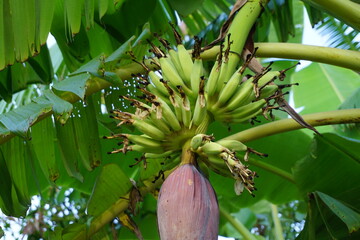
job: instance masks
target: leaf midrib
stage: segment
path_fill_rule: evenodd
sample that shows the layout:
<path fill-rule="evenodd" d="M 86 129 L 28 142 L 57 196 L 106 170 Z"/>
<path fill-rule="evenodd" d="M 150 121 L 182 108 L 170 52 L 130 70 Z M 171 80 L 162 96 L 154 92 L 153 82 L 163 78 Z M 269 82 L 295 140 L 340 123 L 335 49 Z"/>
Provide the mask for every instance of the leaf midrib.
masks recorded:
<path fill-rule="evenodd" d="M 340 92 L 338 88 L 337 88 L 333 78 L 332 78 L 324 68 L 325 67 L 321 64 L 319 64 L 321 70 L 325 76 L 336 95 L 341 103 L 344 102 L 345 98 Z"/>

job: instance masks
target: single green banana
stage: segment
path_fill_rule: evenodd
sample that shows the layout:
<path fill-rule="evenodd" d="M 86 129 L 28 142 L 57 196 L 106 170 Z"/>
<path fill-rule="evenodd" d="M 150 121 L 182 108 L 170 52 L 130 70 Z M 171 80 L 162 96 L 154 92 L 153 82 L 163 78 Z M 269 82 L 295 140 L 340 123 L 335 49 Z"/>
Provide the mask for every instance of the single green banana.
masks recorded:
<path fill-rule="evenodd" d="M 209 142 L 215 138 L 211 135 L 201 134 L 203 133 L 201 133 L 196 135 L 191 139 L 190 146 L 193 152 L 194 151 L 195 151 L 204 144 L 208 142 Z"/>
<path fill-rule="evenodd" d="M 133 143 L 139 145 L 143 146 L 144 147 L 157 148 L 157 147 L 161 148 L 163 147 L 163 143 L 160 141 L 155 140 L 150 137 L 137 135 L 127 134 L 123 134 L 123 136 Z"/>
<path fill-rule="evenodd" d="M 178 120 L 176 115 L 175 115 L 173 111 L 167 103 L 160 98 L 155 99 L 161 104 L 162 110 L 162 114 L 164 118 L 173 130 L 178 131 L 181 129 L 181 126 Z"/>
<path fill-rule="evenodd" d="M 201 104 L 201 96 L 199 95 L 197 99 L 195 104 L 193 116 L 192 120 L 192 124 L 196 126 L 199 126 L 203 120 L 206 114 L 207 114 L 206 101 L 205 104 Z"/>
<path fill-rule="evenodd" d="M 275 85 L 267 85 L 260 89 L 260 94 L 259 99 L 262 99 L 267 98 L 271 96 L 279 89 L 277 85 L 273 84 Z"/>
<path fill-rule="evenodd" d="M 184 73 L 185 78 L 183 79 L 185 82 L 187 86 L 189 86 L 191 85 L 190 80 L 191 75 L 193 66 L 193 61 L 191 56 L 182 44 L 178 44 L 177 47 L 180 64 Z"/>
<path fill-rule="evenodd" d="M 228 151 L 228 149 L 227 149 L 221 145 L 215 142 L 208 142 L 198 148 L 198 152 L 201 152 L 207 155 L 217 155 Z"/>
<path fill-rule="evenodd" d="M 230 140 L 224 139 L 216 142 L 217 143 L 227 148 L 231 151 L 247 151 L 247 146 L 241 142 L 236 140 Z"/>
<path fill-rule="evenodd" d="M 251 103 L 250 103 L 235 110 L 230 112 L 225 112 L 227 113 L 217 115 L 216 118 L 218 120 L 228 122 L 240 122 L 237 120 L 241 119 L 242 121 L 241 122 L 245 121 L 242 119 L 250 119 L 254 117 L 254 113 L 255 115 L 256 116 L 263 111 L 262 108 L 266 103 L 266 100 L 262 99 L 259 100 L 255 102 Z"/>
<path fill-rule="evenodd" d="M 193 92 L 194 93 L 198 93 L 199 91 L 200 80 L 203 74 L 203 66 L 202 59 L 200 58 L 198 59 L 197 57 L 194 62 L 191 73 L 191 88 Z"/>
<path fill-rule="evenodd" d="M 170 132 L 172 132 L 170 128 L 171 126 L 165 119 L 164 117 L 158 119 L 155 112 L 151 112 L 150 117 L 150 118 L 153 123 L 153 125 L 157 126 L 160 130 L 164 132 L 167 135 L 172 133 Z"/>
<path fill-rule="evenodd" d="M 182 123 L 183 119 L 182 116 L 182 101 L 180 97 L 181 96 L 175 95 L 175 103 L 174 107 L 175 115 L 177 120 Z"/>
<path fill-rule="evenodd" d="M 216 92 L 218 79 L 220 74 L 220 70 L 221 66 L 219 66 L 219 64 L 217 60 L 214 64 L 209 76 L 208 80 L 206 84 L 205 90 L 207 93 L 207 95 L 208 97 L 212 97 L 215 93 Z"/>
<path fill-rule="evenodd" d="M 151 92 L 151 86 L 153 86 L 163 95 L 168 97 L 169 95 L 168 91 L 167 90 L 163 84 L 160 80 L 160 76 L 158 76 L 154 71 L 150 71 L 149 70 L 148 75 L 150 79 L 150 84 L 148 84 L 148 88 Z"/>
<path fill-rule="evenodd" d="M 231 111 L 225 113 L 224 116 L 228 116 L 241 117 L 245 116 L 252 113 L 252 112 L 257 111 L 257 110 L 262 108 L 266 103 L 266 100 L 264 99 L 259 99 L 259 100 L 247 104 Z"/>
<path fill-rule="evenodd" d="M 177 86 L 181 86 L 186 94 L 189 96 L 192 95 L 192 91 L 188 88 L 178 73 L 176 69 L 169 58 L 163 57 L 159 59 L 159 61 L 161 66 L 162 74 L 163 72 L 163 77 L 167 82 L 168 80 L 170 84 L 175 90 Z"/>
<path fill-rule="evenodd" d="M 272 81 L 281 75 L 281 72 L 279 71 L 269 71 L 260 78 L 259 77 L 258 83 L 258 87 L 262 87 L 266 84 Z"/>
<path fill-rule="evenodd" d="M 217 93 L 221 91 L 223 88 L 225 84 L 229 79 L 230 78 L 227 78 L 228 73 L 228 69 L 229 65 L 227 61 L 221 64 L 220 74 L 217 81 L 216 90 L 215 92 Z"/>
<path fill-rule="evenodd" d="M 201 158 L 210 169 L 216 173 L 225 177 L 229 177 L 231 178 L 233 177 L 227 166 L 224 161 L 220 156 L 216 155 L 210 155 L 205 158 Z"/>
<path fill-rule="evenodd" d="M 153 153 L 145 153 L 145 158 L 148 159 L 148 158 L 151 159 L 158 159 L 165 158 L 170 156 L 175 152 L 171 150 L 172 151 L 168 151 L 157 154 Z"/>
<path fill-rule="evenodd" d="M 184 78 L 186 77 L 181 66 L 180 59 L 179 61 L 179 56 L 178 52 L 171 48 L 168 51 L 170 58 L 178 73 L 182 79 L 186 79 Z"/>
<path fill-rule="evenodd" d="M 242 74 L 238 71 L 236 71 L 232 76 L 230 79 L 221 90 L 218 99 L 218 103 L 216 103 L 220 106 L 224 105 L 234 94 L 237 88 L 237 87 L 241 82 L 242 78 Z"/>
<path fill-rule="evenodd" d="M 191 109 L 184 108 L 183 104 L 181 108 L 182 112 L 182 121 L 185 127 L 189 128 L 191 125 L 192 116 Z"/>
<path fill-rule="evenodd" d="M 165 151 L 163 150 L 165 149 L 158 147 L 155 148 L 151 147 L 147 147 L 140 145 L 134 144 L 136 145 L 131 145 L 127 147 L 127 150 L 130 151 L 135 151 L 145 153 L 150 153 L 159 154 Z"/>
<path fill-rule="evenodd" d="M 239 123 L 244 123 L 249 122 L 249 120 L 261 114 L 262 114 L 263 110 L 261 109 L 258 110 L 250 114 L 245 117 L 240 118 L 238 117 L 226 118 L 223 120 L 224 122 Z"/>
<path fill-rule="evenodd" d="M 164 132 L 159 129 L 156 127 L 144 121 L 140 120 L 131 120 L 132 125 L 145 134 L 156 140 L 164 140 L 165 136 Z"/>
<path fill-rule="evenodd" d="M 225 105 L 223 110 L 230 111 L 242 106 L 247 98 L 253 91 L 253 84 L 252 82 L 253 78 L 249 78 L 249 79 L 242 83 L 237 89 L 235 94 L 228 100 L 228 104 Z"/>

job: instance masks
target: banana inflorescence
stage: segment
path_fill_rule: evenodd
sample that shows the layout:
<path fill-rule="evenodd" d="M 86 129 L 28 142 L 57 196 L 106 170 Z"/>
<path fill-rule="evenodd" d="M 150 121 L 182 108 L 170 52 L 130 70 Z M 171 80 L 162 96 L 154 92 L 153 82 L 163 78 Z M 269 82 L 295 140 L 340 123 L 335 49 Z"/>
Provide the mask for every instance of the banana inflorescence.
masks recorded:
<path fill-rule="evenodd" d="M 209 124 L 213 121 L 218 121 L 226 124 L 235 123 L 250 123 L 256 116 L 263 115 L 267 118 L 272 117 L 271 110 L 279 107 L 275 106 L 276 98 L 283 95 L 281 91 L 284 85 L 277 85 L 273 82 L 276 78 L 283 79 L 285 71 L 272 71 L 270 66 L 263 68 L 263 72 L 250 76 L 244 72 L 255 55 L 256 49 L 234 72 L 228 65 L 231 42 L 227 43 L 225 48 L 223 44 L 209 75 L 205 71 L 201 57 L 201 41 L 196 37 L 193 51 L 191 55 L 181 43 L 180 35 L 175 33 L 178 45 L 175 51 L 166 40 L 157 37 L 164 47 L 159 47 L 149 41 L 154 57 L 151 61 L 153 66 L 157 66 L 159 70 L 154 70 L 143 62 L 135 61 L 144 67 L 146 74 L 138 74 L 134 76 L 139 84 L 138 89 L 142 94 L 138 100 L 131 96 L 122 96 L 122 98 L 130 102 L 136 109 L 135 113 L 130 113 L 117 110 L 112 111 L 112 117 L 119 121 L 118 125 L 128 124 L 134 126 L 143 135 L 127 134 L 116 134 L 105 138 L 117 138 L 122 140 L 122 148 L 109 153 L 136 151 L 143 153 L 145 158 L 156 159 L 162 159 L 168 156 L 179 156 L 183 150 L 184 143 L 190 142 L 190 150 L 211 169 L 220 174 L 235 177 L 235 191 L 239 194 L 246 188 L 252 195 L 255 174 L 237 157 L 236 152 L 243 152 L 245 162 L 250 152 L 255 152 L 239 141 L 229 140 L 221 140 L 214 143 L 214 136 L 206 135 Z"/>

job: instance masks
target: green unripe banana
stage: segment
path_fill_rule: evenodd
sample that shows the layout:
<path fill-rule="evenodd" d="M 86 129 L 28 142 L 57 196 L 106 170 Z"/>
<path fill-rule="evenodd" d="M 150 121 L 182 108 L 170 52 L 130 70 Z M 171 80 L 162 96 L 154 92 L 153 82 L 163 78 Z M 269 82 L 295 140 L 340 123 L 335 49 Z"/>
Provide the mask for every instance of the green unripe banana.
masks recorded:
<path fill-rule="evenodd" d="M 144 133 L 152 138 L 156 140 L 164 140 L 165 136 L 164 132 L 163 132 L 156 127 L 143 121 L 139 120 L 133 120 L 132 122 L 133 126 L 137 128 L 140 131 Z"/>
<path fill-rule="evenodd" d="M 224 139 L 216 142 L 217 143 L 227 148 L 231 151 L 247 151 L 247 146 L 241 142 L 236 140 L 230 140 Z"/>

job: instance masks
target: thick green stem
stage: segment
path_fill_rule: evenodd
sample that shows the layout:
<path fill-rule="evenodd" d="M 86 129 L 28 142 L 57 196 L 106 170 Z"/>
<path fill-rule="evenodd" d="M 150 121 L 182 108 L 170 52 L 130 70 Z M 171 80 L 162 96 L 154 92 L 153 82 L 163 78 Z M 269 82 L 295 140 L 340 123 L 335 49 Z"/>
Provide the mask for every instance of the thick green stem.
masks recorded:
<path fill-rule="evenodd" d="M 276 121 L 272 122 L 251 128 L 229 136 L 224 139 L 232 139 L 240 141 L 245 143 L 250 141 L 280 133 L 299 129 L 304 128 L 295 121 L 296 120 L 290 119 L 283 119 Z M 353 123 L 360 123 L 360 108 L 357 109 L 348 109 L 317 113 L 304 115 L 302 116 L 306 122 L 315 127 L 318 126 L 338 124 Z"/>
<path fill-rule="evenodd" d="M 272 204 L 270 204 L 271 207 L 272 217 L 274 225 L 274 238 L 278 240 L 284 240 L 282 227 L 281 224 L 278 214 L 278 209 L 276 205 Z"/>
<path fill-rule="evenodd" d="M 254 1 L 249 1 L 245 3 L 239 11 L 234 18 L 228 31 L 228 34 L 230 34 L 230 41 L 232 41 L 231 47 L 231 51 L 237 53 L 237 54 L 230 54 L 228 62 L 229 63 L 228 70 L 230 73 L 234 72 L 236 67 L 240 61 L 239 56 L 242 52 L 250 31 L 261 12 L 263 8 L 264 4 L 268 3 L 268 0 L 252 0 Z M 225 50 L 227 46 L 227 41 L 225 39 Z"/>
<path fill-rule="evenodd" d="M 334 48 L 315 46 L 301 44 L 287 43 L 256 43 L 255 46 L 259 48 L 256 54 L 260 57 L 272 57 L 290 59 L 303 60 L 307 60 L 329 64 L 351 69 L 356 71 L 360 71 L 360 52 L 358 51 L 345 50 Z"/>
<path fill-rule="evenodd" d="M 272 173 L 289 181 L 290 182 L 295 184 L 295 181 L 293 175 L 287 172 L 286 171 L 274 166 L 263 161 L 258 160 L 250 158 L 249 161 L 249 163 L 253 166 L 259 167 L 260 168 Z"/>
<path fill-rule="evenodd" d="M 231 214 L 227 212 L 227 211 L 220 207 L 220 214 L 236 229 L 243 237 L 243 239 L 248 240 L 256 240 L 257 238 L 251 234 L 249 230 L 239 221 L 235 218 L 231 216 Z"/>
<path fill-rule="evenodd" d="M 181 163 L 179 164 L 183 165 L 186 164 L 190 164 L 197 165 L 195 155 L 190 149 L 192 148 L 190 146 L 191 140 L 190 138 L 183 146 L 182 148 L 181 159 Z"/>
<path fill-rule="evenodd" d="M 255 43 L 255 47 L 259 48 L 256 54 L 257 57 L 282 58 L 287 59 L 302 60 L 306 60 L 323 63 L 329 64 L 342 67 L 347 68 L 360 72 L 360 52 L 358 51 L 346 50 L 334 48 L 308 45 L 292 43 Z M 219 46 L 216 46 L 204 52 L 201 56 L 203 60 L 214 60 L 219 51 Z"/>
<path fill-rule="evenodd" d="M 304 0 L 304 1 L 321 10 L 324 10 L 335 17 L 343 21 L 350 26 L 359 31 L 360 31 L 360 4 L 358 4 L 349 0 Z"/>

